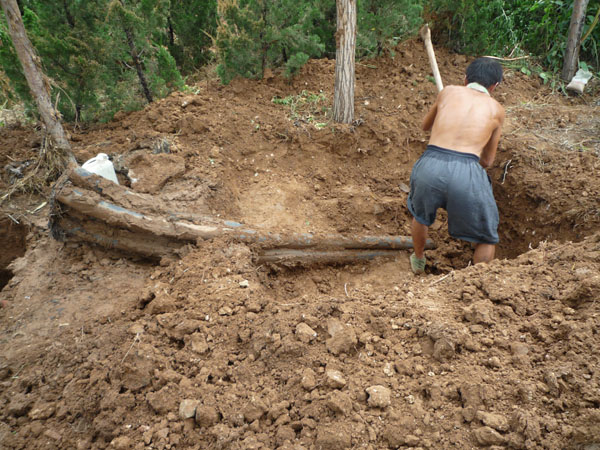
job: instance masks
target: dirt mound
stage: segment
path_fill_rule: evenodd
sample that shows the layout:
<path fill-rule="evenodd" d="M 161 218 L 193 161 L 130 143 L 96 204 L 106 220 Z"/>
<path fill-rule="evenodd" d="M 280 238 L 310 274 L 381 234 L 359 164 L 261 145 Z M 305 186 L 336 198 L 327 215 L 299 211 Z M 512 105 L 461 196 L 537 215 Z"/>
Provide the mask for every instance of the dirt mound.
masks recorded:
<path fill-rule="evenodd" d="M 408 271 L 408 252 L 395 260 L 378 260 L 349 266 L 283 267 L 256 264 L 253 248 L 223 238 L 187 248 L 178 261 L 164 260 L 158 265 L 100 248 L 49 240 L 39 198 L 14 198 L 5 206 L 0 239 L 10 250 L 1 262 L 6 285 L 0 294 L 0 441 L 2 448 L 369 448 L 468 448 L 476 445 L 515 448 L 592 448 L 600 443 L 600 390 L 597 355 L 600 278 L 598 119 L 590 94 L 573 100 L 552 92 L 518 72 L 507 70 L 496 96 L 507 108 L 507 122 L 494 169 L 489 170 L 501 215 L 499 259 L 488 266 L 469 266 L 471 248 L 447 236 L 445 215 L 441 213 L 431 233 L 439 247 L 428 252 L 429 274 L 416 278 Z M 149 192 L 176 210 L 234 220 L 273 231 L 409 235 L 409 214 L 405 206 L 411 166 L 425 148 L 427 136 L 418 127 L 436 92 L 421 44 L 409 41 L 398 48 L 395 55 L 357 66 L 356 123 L 351 126 L 332 125 L 326 111 L 332 97 L 334 61 L 311 61 L 292 82 L 271 75 L 259 82 L 236 80 L 228 87 L 202 81 L 193 93 L 178 93 L 105 125 L 70 131 L 80 162 L 103 152 L 112 156 L 121 182 L 140 192 Z M 40 139 L 35 130 L 15 127 L 3 130 L 0 167 L 34 157 Z M 439 65 L 445 84 L 461 84 L 467 58 L 439 50 Z M 4 187 L 10 182 L 10 171 L 1 174 Z M 133 167 L 135 182 L 124 176 Z"/>

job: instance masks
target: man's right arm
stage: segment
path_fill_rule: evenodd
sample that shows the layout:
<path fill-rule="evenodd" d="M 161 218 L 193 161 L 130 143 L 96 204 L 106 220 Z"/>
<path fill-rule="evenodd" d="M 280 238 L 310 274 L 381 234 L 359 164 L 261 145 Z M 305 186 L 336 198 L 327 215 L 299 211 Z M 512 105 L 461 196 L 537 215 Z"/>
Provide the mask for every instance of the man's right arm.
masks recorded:
<path fill-rule="evenodd" d="M 437 116 L 437 111 L 439 95 L 438 96 L 438 97 L 433 105 L 429 111 L 424 118 L 422 124 L 422 129 L 425 131 L 429 131 L 432 127 L 435 120 L 436 114 Z"/>

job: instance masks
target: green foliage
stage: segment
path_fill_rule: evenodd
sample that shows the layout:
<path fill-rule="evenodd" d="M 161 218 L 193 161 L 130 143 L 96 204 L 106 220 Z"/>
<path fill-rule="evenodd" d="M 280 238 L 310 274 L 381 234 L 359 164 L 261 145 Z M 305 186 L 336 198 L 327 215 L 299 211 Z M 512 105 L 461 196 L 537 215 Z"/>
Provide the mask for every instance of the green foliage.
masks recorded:
<path fill-rule="evenodd" d="M 125 31 L 130 30 L 133 42 L 154 97 L 163 97 L 173 90 L 183 88 L 184 82 L 173 57 L 165 46 L 168 41 L 167 23 L 170 4 L 169 0 L 66 0 L 58 2 L 50 2 L 42 0 L 21 0 L 23 19 L 28 35 L 40 57 L 43 70 L 50 80 L 53 99 L 65 119 L 89 121 L 105 120 L 121 109 L 138 108 L 144 104 L 139 81 Z M 26 102 L 31 102 L 29 91 L 8 34 L 4 17 L 0 14 L 0 61 L 16 95 Z"/>
<path fill-rule="evenodd" d="M 5 100 L 15 101 L 19 98 L 28 98 L 29 94 L 29 89 L 22 71 L 21 66 L 15 51 L 2 13 L 0 11 L 0 18 L 3 18 L 0 22 L 0 65 L 7 79 L 3 82 L 2 97 L 0 100 L 4 103 Z"/>
<path fill-rule="evenodd" d="M 156 51 L 157 71 L 157 75 L 167 89 L 167 92 L 175 89 L 182 90 L 185 84 L 180 72 L 177 67 L 175 59 L 170 53 L 167 48 L 163 46 L 159 46 Z"/>
<path fill-rule="evenodd" d="M 259 40 L 264 28 L 264 22 L 255 2 L 246 2 L 242 4 L 235 0 L 227 0 L 220 3 L 216 44 L 219 64 L 217 68 L 217 73 L 223 83 L 228 84 L 235 76 L 240 75 L 247 78 L 261 78 L 263 70 L 261 48 Z"/>
<path fill-rule="evenodd" d="M 321 37 L 322 31 L 321 23 L 325 17 L 321 2 L 314 0 L 305 1 L 303 4 L 293 0 L 224 0 L 219 2 L 218 17 L 218 26 L 216 42 L 219 65 L 217 71 L 223 83 L 228 83 L 237 75 L 252 78 L 261 78 L 266 68 L 285 65 L 287 75 L 293 75 L 310 57 L 320 57 L 326 49 Z"/>
<path fill-rule="evenodd" d="M 267 67 L 285 67 L 285 76 L 293 76 L 311 58 L 327 55 L 335 57 L 336 5 L 334 0 L 319 1 L 311 0 L 300 2 L 293 0 L 223 0 L 219 2 L 218 19 L 219 23 L 216 42 L 219 65 L 217 70 L 222 82 L 227 83 L 235 76 L 260 78 Z M 422 22 L 423 0 L 363 0 L 358 2 L 357 21 L 357 58 L 379 55 L 384 49 L 391 49 L 401 40 L 415 33 Z"/>
<path fill-rule="evenodd" d="M 216 34 L 217 0 L 171 0 L 169 12 L 167 35 L 169 52 L 175 57 L 177 64 L 184 72 L 189 73 L 203 64 L 210 62 L 215 57 L 211 48 L 213 44 L 213 38 Z"/>
<path fill-rule="evenodd" d="M 309 55 L 302 52 L 298 52 L 291 56 L 287 62 L 285 68 L 286 66 L 285 75 L 288 77 L 290 77 L 297 73 L 301 68 L 309 59 Z"/>
<path fill-rule="evenodd" d="M 384 49 L 390 50 L 400 41 L 416 33 L 422 23 L 423 1 L 419 0 L 362 0 L 358 2 L 357 21 L 357 57 L 364 57 L 379 56 Z"/>
<path fill-rule="evenodd" d="M 573 2 L 564 0 L 538 0 L 534 1 L 524 0 L 432 0 L 430 14 L 434 22 L 433 26 L 456 51 L 479 55 L 488 54 L 517 56 L 527 54 L 536 55 L 543 66 L 552 71 L 558 71 L 562 67 L 571 15 L 573 10 Z M 580 57 L 589 59 L 598 67 L 600 62 L 598 58 L 598 43 L 600 43 L 600 30 L 593 30 L 592 35 L 582 44 Z M 583 33 L 591 27 L 596 9 L 589 12 L 589 6 Z"/>
<path fill-rule="evenodd" d="M 304 90 L 296 95 L 292 95 L 282 98 L 273 96 L 272 103 L 285 106 L 289 108 L 290 121 L 298 122 L 302 122 L 314 125 L 318 129 L 325 127 L 331 118 L 331 111 L 329 107 L 329 103 L 327 97 L 322 92 L 316 93 Z"/>
<path fill-rule="evenodd" d="M 217 72 L 223 83 L 227 83 L 237 76 L 260 79 L 267 68 L 281 68 L 287 77 L 294 76 L 309 59 L 325 56 L 335 58 L 336 0 L 19 0 L 27 32 L 40 57 L 41 65 L 50 82 L 53 100 L 66 120 L 96 121 L 109 119 L 115 111 L 141 108 L 145 103 L 134 59 L 139 59 L 140 67 L 154 98 L 160 98 L 175 90 L 187 89 L 184 77 L 203 65 L 217 60 Z M 435 39 L 449 43 L 454 50 L 475 55 L 490 54 L 505 56 L 531 55 L 531 63 L 517 62 L 516 69 L 540 78 L 543 83 L 554 86 L 558 83 L 555 74 L 562 65 L 573 2 L 563 0 L 357 0 L 357 58 L 368 58 L 387 52 L 392 55 L 395 43 L 415 34 L 424 17 L 431 21 Z M 4 18 L 0 12 L 0 104 L 20 99 L 32 108 L 29 90 L 10 40 Z M 580 57 L 582 63 L 597 71 L 600 66 L 600 27 L 595 26 L 598 21 L 599 2 L 590 2 L 583 31 L 590 34 L 582 43 Z"/>

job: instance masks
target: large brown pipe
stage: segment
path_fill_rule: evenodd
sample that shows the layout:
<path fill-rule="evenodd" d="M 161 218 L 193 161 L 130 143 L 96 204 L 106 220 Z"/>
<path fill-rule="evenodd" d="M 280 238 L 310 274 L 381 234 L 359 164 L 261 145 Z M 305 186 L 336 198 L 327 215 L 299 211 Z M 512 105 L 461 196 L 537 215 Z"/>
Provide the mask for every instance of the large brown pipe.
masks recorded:
<path fill-rule="evenodd" d="M 210 239 L 220 236 L 230 236 L 241 241 L 259 245 L 262 248 L 311 248 L 317 247 L 326 248 L 361 249 L 412 249 L 412 239 L 405 236 L 348 236 L 329 234 L 319 236 L 308 233 L 291 233 L 286 235 L 248 228 L 236 221 L 224 221 L 220 224 L 196 224 L 189 221 L 172 219 L 175 215 L 161 215 L 140 213 L 106 201 L 97 193 L 79 188 L 65 187 L 55 196 L 58 201 L 82 214 L 102 221 L 112 226 L 182 241 L 182 244 L 196 241 L 200 239 Z M 428 240 L 425 248 L 434 248 L 433 242 Z"/>

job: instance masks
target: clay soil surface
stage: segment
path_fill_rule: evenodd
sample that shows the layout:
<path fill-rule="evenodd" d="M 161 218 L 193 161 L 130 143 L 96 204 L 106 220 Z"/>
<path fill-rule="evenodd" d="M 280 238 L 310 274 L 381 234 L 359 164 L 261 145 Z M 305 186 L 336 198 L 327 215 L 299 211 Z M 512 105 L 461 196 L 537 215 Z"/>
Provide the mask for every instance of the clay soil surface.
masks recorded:
<path fill-rule="evenodd" d="M 510 68 L 494 96 L 507 108 L 507 120 L 494 167 L 489 170 L 501 216 L 499 257 L 489 265 L 470 266 L 471 247 L 448 236 L 445 212 L 440 212 L 430 234 L 438 248 L 428 251 L 427 273 L 416 277 L 409 270 L 407 250 L 395 257 L 344 265 L 259 265 L 253 247 L 222 238 L 187 247 L 176 260 L 152 261 L 75 241 L 57 242 L 48 236 L 46 196 L 15 196 L 1 206 L 0 231 L 0 449 L 314 449 L 455 448 L 600 449 L 600 122 L 597 81 L 580 97 L 568 97 Z M 357 65 L 356 124 L 349 126 L 332 125 L 327 116 L 333 94 L 334 60 L 311 61 L 292 82 L 270 73 L 263 81 L 236 80 L 227 87 L 210 80 L 197 84 L 192 92 L 176 93 L 137 112 L 119 115 L 109 124 L 69 129 L 76 157 L 81 163 L 101 152 L 109 154 L 120 171 L 120 181 L 135 191 L 150 193 L 176 210 L 235 220 L 264 230 L 361 235 L 410 235 L 410 217 L 405 204 L 411 167 L 424 149 L 428 138 L 418 125 L 437 95 L 420 42 L 407 42 L 389 56 Z M 0 129 L 1 191 L 9 188 L 12 168 L 34 158 L 42 141 L 39 127 L 11 125 Z M 439 50 L 438 61 L 445 84 L 461 84 L 468 58 Z"/>

